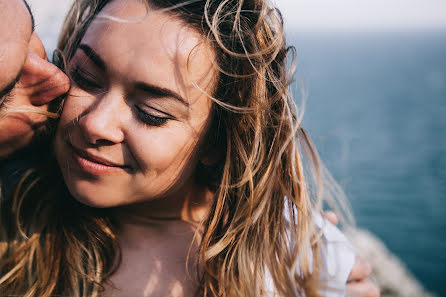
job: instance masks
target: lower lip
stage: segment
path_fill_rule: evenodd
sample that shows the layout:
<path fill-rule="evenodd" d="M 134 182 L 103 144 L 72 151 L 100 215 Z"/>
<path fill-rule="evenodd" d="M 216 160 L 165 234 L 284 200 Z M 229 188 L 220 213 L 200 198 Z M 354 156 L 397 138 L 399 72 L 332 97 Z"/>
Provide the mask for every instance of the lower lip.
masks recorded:
<path fill-rule="evenodd" d="M 80 169 L 86 173 L 93 175 L 106 175 L 117 174 L 122 173 L 126 171 L 123 167 L 110 166 L 95 162 L 84 158 L 78 154 L 73 150 L 72 151 L 72 155 L 75 162 L 78 166 Z"/>

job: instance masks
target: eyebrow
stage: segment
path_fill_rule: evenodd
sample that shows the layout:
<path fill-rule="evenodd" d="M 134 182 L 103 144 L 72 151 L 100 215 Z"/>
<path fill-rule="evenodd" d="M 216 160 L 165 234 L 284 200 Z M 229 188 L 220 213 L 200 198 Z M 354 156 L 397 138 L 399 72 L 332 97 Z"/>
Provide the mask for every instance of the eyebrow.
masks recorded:
<path fill-rule="evenodd" d="M 23 0 L 23 1 L 29 12 L 31 18 L 32 26 L 32 32 L 36 31 L 35 30 L 35 19 L 30 6 L 29 5 L 26 0 Z"/>
<path fill-rule="evenodd" d="M 4 89 L 0 91 L 0 98 L 2 98 L 12 91 L 12 90 L 20 79 L 22 72 L 21 70 L 19 73 L 13 81 L 7 85 Z"/>
<path fill-rule="evenodd" d="M 101 70 L 106 71 L 106 64 L 104 61 L 92 48 L 85 44 L 80 44 L 79 47 L 94 64 L 101 69 Z"/>
<path fill-rule="evenodd" d="M 185 99 L 175 92 L 169 89 L 161 87 L 144 82 L 138 82 L 135 84 L 135 88 L 145 92 L 161 96 L 171 97 L 175 99 L 187 107 L 189 107 L 189 103 Z M 102 58 L 89 46 L 85 44 L 80 44 L 79 49 L 83 51 L 90 60 L 98 67 L 104 71 L 106 71 L 106 64 Z"/>
<path fill-rule="evenodd" d="M 171 97 L 175 99 L 187 107 L 189 107 L 189 103 L 178 94 L 169 89 L 164 88 L 150 84 L 143 82 L 138 82 L 135 84 L 135 88 L 145 92 L 161 96 Z"/>

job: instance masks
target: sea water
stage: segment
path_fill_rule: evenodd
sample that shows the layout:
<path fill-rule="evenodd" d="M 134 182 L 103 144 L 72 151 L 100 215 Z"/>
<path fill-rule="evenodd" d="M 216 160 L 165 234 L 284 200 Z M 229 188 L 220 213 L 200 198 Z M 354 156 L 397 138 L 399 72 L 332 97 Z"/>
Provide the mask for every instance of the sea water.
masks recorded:
<path fill-rule="evenodd" d="M 345 190 L 352 205 L 358 226 L 370 230 L 383 240 L 387 247 L 401 259 L 427 289 L 442 297 L 446 295 L 446 41 L 446 32 L 386 33 L 288 33 L 288 39 L 297 49 L 297 71 L 294 89 L 298 99 L 304 92 L 306 99 L 304 124 L 316 144 L 325 163 Z"/>

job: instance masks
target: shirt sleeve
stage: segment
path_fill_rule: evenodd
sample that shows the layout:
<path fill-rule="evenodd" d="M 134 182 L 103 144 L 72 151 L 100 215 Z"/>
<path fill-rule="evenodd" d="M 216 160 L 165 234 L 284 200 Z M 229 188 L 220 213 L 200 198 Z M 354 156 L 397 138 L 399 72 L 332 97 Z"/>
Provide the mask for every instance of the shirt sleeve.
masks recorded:
<path fill-rule="evenodd" d="M 346 237 L 340 230 L 319 214 L 313 212 L 315 222 L 322 232 L 323 248 L 322 246 L 321 254 L 323 267 L 320 268 L 320 276 L 321 284 L 323 287 L 320 292 L 324 297 L 344 297 L 346 292 L 346 283 L 355 261 L 355 252 L 353 246 Z M 266 270 L 265 281 L 266 279 L 265 288 L 268 296 L 273 296 L 274 288 L 274 284 L 271 276 L 268 270 Z M 312 252 L 310 249 L 310 265 L 312 265 Z M 293 238 L 291 238 L 291 245 L 296 244 Z M 285 213 L 286 220 L 289 221 L 289 216 Z"/>
<path fill-rule="evenodd" d="M 324 287 L 321 293 L 326 297 L 340 297 L 345 296 L 346 283 L 355 261 L 355 252 L 353 247 L 344 234 L 336 227 L 327 220 L 316 214 L 316 222 L 323 233 L 324 246 L 321 254 L 324 266 L 321 270 L 321 280 Z"/>

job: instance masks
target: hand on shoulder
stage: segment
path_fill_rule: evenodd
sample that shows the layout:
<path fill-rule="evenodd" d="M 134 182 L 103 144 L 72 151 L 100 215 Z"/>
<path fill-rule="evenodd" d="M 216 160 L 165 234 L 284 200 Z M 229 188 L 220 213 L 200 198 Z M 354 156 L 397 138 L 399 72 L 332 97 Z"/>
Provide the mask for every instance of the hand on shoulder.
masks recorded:
<path fill-rule="evenodd" d="M 368 261 L 360 258 L 356 256 L 355 262 L 347 280 L 346 289 L 346 297 L 380 297 L 380 292 L 378 286 L 368 279 L 371 273 L 371 266 Z M 335 213 L 331 211 L 324 212 L 324 217 L 330 222 L 335 225 L 338 223 L 338 219 Z"/>

